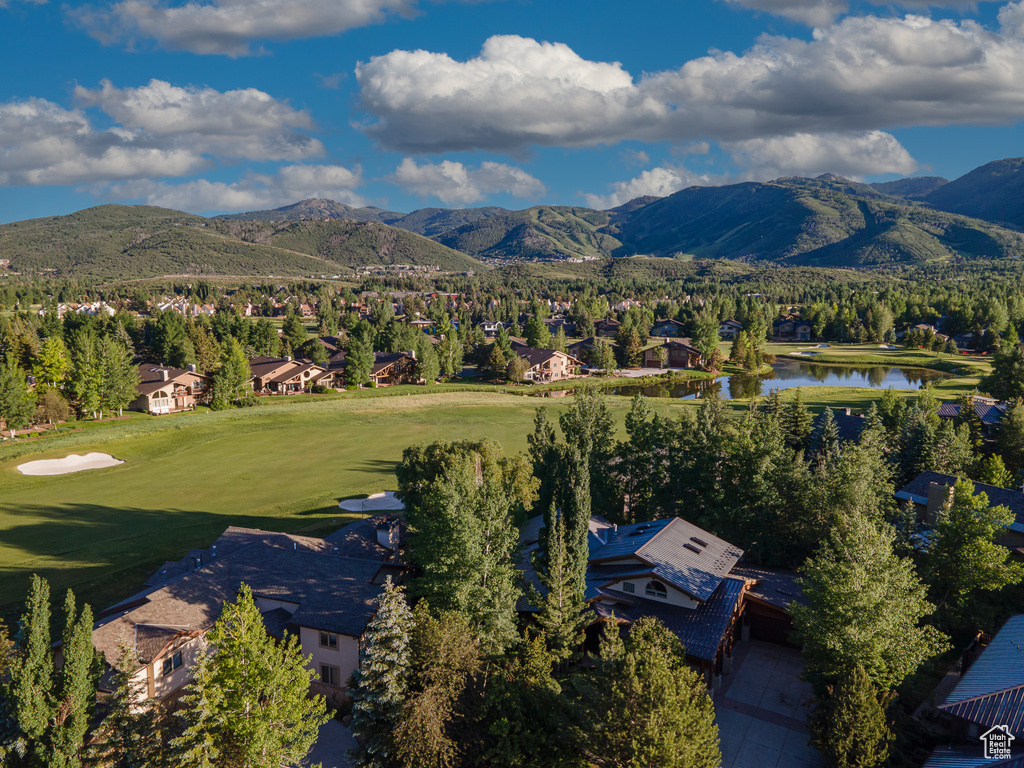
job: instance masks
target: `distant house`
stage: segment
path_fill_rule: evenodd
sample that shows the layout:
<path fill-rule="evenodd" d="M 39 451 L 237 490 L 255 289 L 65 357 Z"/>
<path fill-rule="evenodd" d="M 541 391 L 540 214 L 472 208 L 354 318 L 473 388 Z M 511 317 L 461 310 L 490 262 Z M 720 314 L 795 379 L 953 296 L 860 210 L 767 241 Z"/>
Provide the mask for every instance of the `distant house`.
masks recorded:
<path fill-rule="evenodd" d="M 383 353 L 377 351 L 370 375 L 371 382 L 376 386 L 387 386 L 399 384 L 415 383 L 416 356 L 414 352 Z"/>
<path fill-rule="evenodd" d="M 808 323 L 802 320 L 798 314 L 784 316 L 773 323 L 773 329 L 774 337 L 779 341 L 810 341 L 812 332 L 812 326 Z"/>
<path fill-rule="evenodd" d="M 138 397 L 129 405 L 129 409 L 158 415 L 190 410 L 198 404 L 209 402 L 212 392 L 212 378 L 196 372 L 194 365 L 185 370 L 151 363 L 143 363 L 138 366 L 140 382 L 137 388 Z"/>
<path fill-rule="evenodd" d="M 683 323 L 673 319 L 667 319 L 658 321 L 650 327 L 650 336 L 655 337 L 677 338 L 685 335 L 685 327 Z"/>
<path fill-rule="evenodd" d="M 486 339 L 491 339 L 496 338 L 504 326 L 500 321 L 483 321 L 478 326 L 483 333 Z"/>
<path fill-rule="evenodd" d="M 703 672 L 708 683 L 716 686 L 721 674 L 730 670 L 733 644 L 737 637 L 747 579 L 729 574 L 744 552 L 679 517 L 617 527 L 596 516 L 590 519 L 588 543 L 589 547 L 585 600 L 593 611 L 592 620 L 610 619 L 613 613 L 617 622 L 628 626 L 643 616 L 657 617 L 683 642 L 689 662 Z M 538 549 L 543 519 L 539 517 L 526 522 L 521 531 L 520 542 L 523 553 L 520 565 L 527 581 L 536 585 L 537 579 L 530 563 L 530 554 Z M 519 605 L 525 611 L 533 608 L 524 602 Z"/>
<path fill-rule="evenodd" d="M 1024 613 L 1010 618 L 999 631 L 980 651 L 972 663 L 969 655 L 964 658 L 966 669 L 957 685 L 938 708 L 954 725 L 954 737 L 971 745 L 976 756 L 981 757 L 980 738 L 993 729 L 1004 727 L 1011 737 L 1024 745 L 1024 647 Z M 977 765 L 999 765 L 995 760 L 978 760 Z"/>
<path fill-rule="evenodd" d="M 399 537 L 392 534 L 396 523 L 383 516 L 354 524 L 325 539 L 230 527 L 209 548 L 190 551 L 181 561 L 164 563 L 147 581 L 143 591 L 100 613 L 92 638 L 108 669 L 119 659 L 118 643 L 125 639 L 133 648 L 137 662 L 136 679 L 144 696 L 162 705 L 173 702 L 190 680 L 189 670 L 205 647 L 204 636 L 220 615 L 224 602 L 235 601 L 242 583 L 250 587 L 269 634 L 280 639 L 287 633 L 297 636 L 304 654 L 311 656 L 309 667 L 318 675 L 312 689 L 340 703 L 348 677 L 358 665 L 360 639 L 375 610 L 375 602 L 388 575 L 401 582 L 409 569 L 396 560 Z M 378 523 L 386 527 L 386 537 L 377 533 Z M 100 689 L 110 682 L 105 674 Z"/>
<path fill-rule="evenodd" d="M 553 335 L 557 333 L 560 328 L 565 335 L 571 337 L 576 335 L 577 329 L 577 324 L 561 316 L 547 318 L 543 321 L 549 332 Z"/>
<path fill-rule="evenodd" d="M 918 519 L 934 525 L 937 511 L 946 503 L 958 478 L 953 476 L 927 470 L 895 493 L 896 500 L 912 503 Z M 1024 492 L 1002 488 L 982 483 L 974 482 L 974 494 L 986 493 L 990 506 L 1007 506 L 1016 517 L 997 541 L 1024 554 Z"/>
<path fill-rule="evenodd" d="M 660 367 L 660 362 L 658 356 L 658 350 L 663 348 L 666 352 L 665 368 L 696 368 L 701 365 L 703 358 L 699 351 L 688 343 L 691 339 L 667 341 L 663 344 L 647 348 L 644 352 L 644 367 Z"/>
<path fill-rule="evenodd" d="M 595 346 L 597 337 L 592 336 L 585 339 L 567 345 L 567 351 L 569 355 L 589 363 L 591 362 L 591 355 Z M 605 342 L 614 350 L 615 346 L 614 342 Z"/>
<path fill-rule="evenodd" d="M 609 337 L 615 337 L 621 325 L 619 321 L 612 319 L 603 319 L 594 323 L 596 336 Z"/>
<path fill-rule="evenodd" d="M 1003 418 L 1007 407 L 1006 403 L 990 398 L 976 395 L 971 398 L 974 410 L 981 422 L 984 436 L 988 439 L 993 440 L 997 429 Z M 939 408 L 938 414 L 941 419 L 960 419 L 960 404 L 956 402 L 943 402 Z"/>
<path fill-rule="evenodd" d="M 524 377 L 527 382 L 544 383 L 562 380 L 573 377 L 579 369 L 586 364 L 580 359 L 568 354 L 552 350 L 543 350 L 526 347 L 513 346 L 513 351 L 520 357 L 525 359 L 529 366 Z"/>
<path fill-rule="evenodd" d="M 256 394 L 294 394 L 304 391 L 328 376 L 328 371 L 323 367 L 304 360 L 294 360 L 289 357 L 275 358 L 264 356 L 258 356 L 249 360 L 253 389 Z"/>
<path fill-rule="evenodd" d="M 722 339 L 731 340 L 736 338 L 743 329 L 742 324 L 732 319 L 727 319 L 721 323 L 719 330 L 719 337 Z"/>

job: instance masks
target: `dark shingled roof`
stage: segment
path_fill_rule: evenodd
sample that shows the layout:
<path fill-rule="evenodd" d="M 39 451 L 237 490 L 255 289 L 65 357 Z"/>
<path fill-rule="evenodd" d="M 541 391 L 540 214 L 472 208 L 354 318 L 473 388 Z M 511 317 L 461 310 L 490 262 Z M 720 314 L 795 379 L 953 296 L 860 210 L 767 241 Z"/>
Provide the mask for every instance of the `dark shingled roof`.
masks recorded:
<path fill-rule="evenodd" d="M 975 400 L 973 404 L 975 412 L 983 423 L 987 425 L 995 425 L 1000 423 L 1004 415 L 1007 407 L 1005 403 L 991 403 Z M 959 418 L 960 404 L 955 402 L 943 402 L 939 408 L 938 415 L 942 418 Z"/>
<path fill-rule="evenodd" d="M 393 353 L 387 353 L 379 352 L 375 354 L 375 361 L 371 370 L 371 374 L 376 374 L 404 358 L 413 359 L 408 353 L 401 352 Z"/>
<path fill-rule="evenodd" d="M 1006 489 L 982 483 L 974 482 L 974 495 L 982 493 L 987 495 L 990 506 L 1007 506 L 1015 517 L 1015 521 L 1008 526 L 1011 530 L 1024 533 L 1024 492 Z M 954 485 L 958 477 L 931 471 L 926 471 L 895 493 L 895 497 L 900 500 L 909 500 L 925 506 L 928 502 L 928 489 L 931 484 Z"/>
<path fill-rule="evenodd" d="M 957 717 L 978 725 L 983 729 L 1005 724 L 1017 738 L 1024 739 L 1024 614 L 1019 614 L 1009 619 L 967 671 L 939 709 Z"/>
<path fill-rule="evenodd" d="M 756 585 L 748 589 L 746 594 L 750 597 L 786 611 L 794 604 L 806 604 L 806 599 L 800 586 L 797 582 L 798 574 L 794 572 L 768 568 L 760 566 L 735 566 L 729 574 L 748 581 L 757 581 Z"/>
<path fill-rule="evenodd" d="M 93 643 L 111 664 L 118 658 L 117 643 L 122 635 L 130 640 L 136 637 L 136 627 L 157 628 L 144 630 L 138 654 L 160 652 L 155 646 L 168 634 L 159 628 L 169 628 L 179 632 L 204 632 L 217 620 L 225 602 L 235 600 L 242 583 L 249 585 L 255 596 L 298 605 L 288 624 L 359 637 L 375 611 L 374 603 L 381 590 L 380 570 L 389 566 L 379 560 L 334 556 L 332 543 L 322 539 L 231 528 L 218 540 L 217 556 L 212 557 L 212 549 L 195 551 L 205 555 L 197 569 L 200 560 L 187 557 L 180 563 L 160 570 L 161 583 L 107 611 L 94 630 Z"/>
<path fill-rule="evenodd" d="M 377 538 L 377 525 L 384 523 L 391 523 L 399 526 L 399 543 L 406 538 L 407 524 L 404 517 L 388 513 L 383 513 L 354 522 L 324 538 L 336 549 L 339 556 L 381 561 L 389 560 L 391 552 L 379 544 Z"/>
<path fill-rule="evenodd" d="M 624 601 L 615 606 L 608 606 L 598 603 L 594 604 L 599 616 L 608 616 L 613 610 L 617 618 L 633 622 L 644 616 L 656 617 L 681 640 L 688 655 L 704 661 L 714 661 L 744 588 L 744 581 L 730 576 L 721 581 L 708 600 L 693 610 L 639 597 L 635 599 L 635 605 L 630 606 Z"/>
<path fill-rule="evenodd" d="M 838 431 L 840 443 L 853 442 L 858 440 L 866 422 L 865 416 L 848 413 L 844 410 L 834 411 L 833 415 Z M 823 433 L 826 415 L 824 411 L 814 418 L 811 436 L 811 444 L 815 445 L 820 440 Z"/>

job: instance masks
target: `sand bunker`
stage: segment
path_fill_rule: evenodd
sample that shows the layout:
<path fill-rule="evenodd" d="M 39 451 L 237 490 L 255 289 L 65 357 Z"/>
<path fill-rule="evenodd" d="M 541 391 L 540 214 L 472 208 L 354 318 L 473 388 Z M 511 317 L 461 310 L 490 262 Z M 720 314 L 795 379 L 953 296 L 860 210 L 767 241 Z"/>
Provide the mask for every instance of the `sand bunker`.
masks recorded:
<path fill-rule="evenodd" d="M 395 491 L 388 491 L 374 494 L 362 499 L 350 499 L 340 502 L 339 507 L 344 510 L 358 512 L 399 510 L 404 510 L 404 504 L 395 497 Z"/>
<path fill-rule="evenodd" d="M 60 475 L 92 469 L 104 468 L 123 464 L 124 461 L 115 459 L 107 454 L 94 452 L 82 456 L 75 454 L 70 455 L 62 459 L 40 460 L 30 462 L 17 466 L 18 470 L 24 475 L 43 476 Z"/>

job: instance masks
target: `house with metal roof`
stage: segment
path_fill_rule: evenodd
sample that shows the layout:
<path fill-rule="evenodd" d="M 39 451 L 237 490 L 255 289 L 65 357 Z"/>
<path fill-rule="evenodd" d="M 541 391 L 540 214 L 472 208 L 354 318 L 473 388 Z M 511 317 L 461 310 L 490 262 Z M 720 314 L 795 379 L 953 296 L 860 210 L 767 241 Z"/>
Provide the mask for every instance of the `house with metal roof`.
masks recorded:
<path fill-rule="evenodd" d="M 982 746 L 984 737 L 995 729 L 1001 729 L 1003 739 L 1014 739 L 1024 746 L 1024 613 L 1011 617 L 964 673 L 960 681 L 938 709 L 953 722 L 955 740 L 965 743 L 951 750 L 936 750 L 927 764 L 936 768 L 971 768 L 982 765 L 991 766 L 1004 764 L 992 759 L 985 759 Z M 1017 758 L 1024 765 L 1024 753 Z"/>
<path fill-rule="evenodd" d="M 958 477 L 931 471 L 926 471 L 895 493 L 896 500 L 912 503 L 919 519 L 932 524 L 935 520 L 937 511 L 947 502 Z M 974 495 L 985 493 L 991 506 L 1006 506 L 1014 515 L 1014 520 L 996 541 L 1011 548 L 1020 550 L 1024 545 L 1024 492 L 1002 488 L 982 483 L 974 482 Z"/>
<path fill-rule="evenodd" d="M 989 440 L 994 440 L 996 431 L 1004 416 L 1007 408 L 1007 404 L 991 398 L 976 395 L 971 398 L 973 409 L 980 421 L 984 437 Z M 961 404 L 957 402 L 944 402 L 939 406 L 938 416 L 943 419 L 960 419 Z"/>
<path fill-rule="evenodd" d="M 592 609 L 594 622 L 615 616 L 617 621 L 628 626 L 643 616 L 655 616 L 678 636 L 685 647 L 688 661 L 703 671 L 709 683 L 717 682 L 718 676 L 728 669 L 746 585 L 744 578 L 729 575 L 744 551 L 684 520 L 675 518 L 618 526 L 594 515 L 591 519 L 588 539 L 589 559 L 587 571 L 585 600 Z M 543 518 L 535 517 L 522 527 L 520 538 L 523 555 L 521 564 L 526 580 L 539 587 L 531 562 L 531 554 L 538 550 Z M 520 607 L 527 610 L 532 608 L 521 603 Z"/>
<path fill-rule="evenodd" d="M 401 582 L 409 569 L 396 559 L 398 538 L 392 535 L 394 522 L 383 518 L 360 521 L 325 539 L 230 527 L 209 548 L 192 550 L 180 561 L 166 563 L 147 580 L 144 590 L 101 613 L 93 631 L 93 644 L 105 659 L 108 670 L 118 661 L 120 642 L 126 642 L 135 656 L 137 689 L 159 704 L 174 701 L 190 680 L 189 671 L 205 648 L 204 636 L 220 616 L 224 604 L 235 600 L 243 583 L 249 586 L 268 632 L 281 640 L 286 632 L 297 636 L 316 676 L 315 691 L 340 701 L 348 678 L 358 665 L 360 639 L 375 611 L 375 603 L 388 576 Z"/>

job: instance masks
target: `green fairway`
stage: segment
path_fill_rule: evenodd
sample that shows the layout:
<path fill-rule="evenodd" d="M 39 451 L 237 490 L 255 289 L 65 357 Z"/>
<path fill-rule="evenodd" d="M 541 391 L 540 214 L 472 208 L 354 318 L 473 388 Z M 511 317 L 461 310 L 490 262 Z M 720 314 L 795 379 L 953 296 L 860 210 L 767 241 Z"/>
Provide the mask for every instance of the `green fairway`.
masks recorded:
<path fill-rule="evenodd" d="M 22 599 L 31 572 L 46 576 L 58 588 L 71 586 L 99 607 L 138 590 L 146 576 L 165 560 L 179 560 L 191 547 L 208 546 L 229 524 L 324 534 L 351 520 L 337 509 L 339 499 L 395 488 L 394 468 L 406 446 L 435 439 L 494 438 L 510 453 L 524 452 L 536 408 L 546 404 L 556 417 L 571 401 L 566 397 L 532 398 L 480 385 L 431 388 L 407 387 L 330 395 L 267 400 L 260 407 L 215 413 L 205 410 L 163 417 L 134 414 L 130 418 L 99 423 L 81 422 L 81 430 L 0 446 L 0 607 Z M 108 453 L 126 462 L 122 466 L 53 477 L 25 477 L 15 467 L 24 462 L 93 451 Z M 809 387 L 802 390 L 804 400 L 815 412 L 825 407 L 867 409 L 882 391 L 844 387 Z M 944 380 L 935 387 L 943 400 L 974 390 L 976 376 Z M 700 401 L 656 398 L 649 401 L 656 412 L 669 416 Z M 608 401 L 620 429 L 630 399 L 609 395 Z M 730 401 L 726 407 L 737 416 L 748 411 L 749 401 Z"/>
<path fill-rule="evenodd" d="M 278 401 L 263 407 L 216 413 L 205 411 L 160 418 L 133 418 L 41 440 L 0 447 L 0 605 L 22 599 L 31 572 L 45 575 L 58 589 L 71 585 L 98 604 L 132 593 L 163 560 L 180 559 L 191 547 L 208 545 L 230 524 L 325 533 L 346 522 L 336 505 L 341 498 L 395 488 L 393 469 L 407 445 L 436 439 L 495 438 L 512 454 L 523 450 L 537 405 L 548 404 L 557 413 L 566 403 L 498 394 L 430 393 L 421 395 L 297 402 Z M 25 461 L 101 451 L 126 461 L 122 466 L 53 477 L 25 477 L 15 467 Z M 620 421 L 628 400 L 615 397 L 613 407 Z M 665 403 L 658 406 L 663 412 L 676 404 Z"/>

